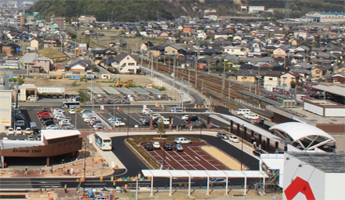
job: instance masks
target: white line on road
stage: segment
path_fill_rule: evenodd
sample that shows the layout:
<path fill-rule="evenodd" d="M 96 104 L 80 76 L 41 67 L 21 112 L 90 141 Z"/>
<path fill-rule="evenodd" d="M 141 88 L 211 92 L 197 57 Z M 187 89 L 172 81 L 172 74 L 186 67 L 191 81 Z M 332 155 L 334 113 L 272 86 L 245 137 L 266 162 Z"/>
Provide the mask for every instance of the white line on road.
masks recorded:
<path fill-rule="evenodd" d="M 196 171 L 196 168 L 186 160 L 180 155 L 176 152 L 174 150 L 173 152 L 181 158 L 187 163 L 188 163 L 189 166 L 192 166 Z M 185 166 L 184 168 L 186 169 Z"/>
<path fill-rule="evenodd" d="M 197 163 L 199 165 L 206 170 L 208 169 L 201 164 L 188 154 L 184 152 L 183 153 L 189 157 L 189 158 L 193 160 L 190 161 L 193 161 Z M 188 148 L 189 148 L 189 147 L 188 146 Z"/>
<path fill-rule="evenodd" d="M 216 167 L 214 167 L 216 166 L 212 164 L 204 158 L 202 157 L 200 157 L 204 160 L 209 164 L 216 169 L 219 169 Z M 189 149 L 195 153 L 196 153 L 192 148 L 188 147 Z"/>

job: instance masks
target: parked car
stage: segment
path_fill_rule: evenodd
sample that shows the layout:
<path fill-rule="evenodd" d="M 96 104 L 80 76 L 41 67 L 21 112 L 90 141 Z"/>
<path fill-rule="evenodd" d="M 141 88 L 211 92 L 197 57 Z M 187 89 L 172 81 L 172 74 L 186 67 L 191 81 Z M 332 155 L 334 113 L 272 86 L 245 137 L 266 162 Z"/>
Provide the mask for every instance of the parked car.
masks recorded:
<path fill-rule="evenodd" d="M 178 144 L 175 145 L 175 150 L 178 151 L 183 151 L 183 149 L 182 145 L 178 143 Z"/>
<path fill-rule="evenodd" d="M 221 139 L 228 139 L 228 135 L 227 134 L 222 132 L 218 132 L 217 135 L 218 138 Z"/>
<path fill-rule="evenodd" d="M 40 118 L 45 117 L 49 117 L 52 116 L 48 113 L 44 113 L 37 116 Z"/>
<path fill-rule="evenodd" d="M 85 109 L 79 112 L 82 114 L 83 114 L 86 113 L 84 114 L 88 113 L 92 113 L 92 111 L 87 109 Z"/>
<path fill-rule="evenodd" d="M 121 119 L 122 118 L 120 118 L 113 116 L 109 118 L 106 120 L 111 121 L 117 121 Z"/>
<path fill-rule="evenodd" d="M 15 133 L 16 131 L 16 135 L 22 135 L 23 131 L 22 131 L 21 127 L 17 127 Z"/>
<path fill-rule="evenodd" d="M 209 182 L 211 185 L 225 185 L 226 183 L 226 178 L 211 178 Z M 228 184 L 230 182 L 228 178 Z"/>
<path fill-rule="evenodd" d="M 253 153 L 255 155 L 260 157 L 260 155 L 264 153 L 262 150 L 256 149 L 258 150 L 254 150 Z"/>
<path fill-rule="evenodd" d="M 156 142 L 153 142 L 153 146 L 155 149 L 159 149 L 160 147 L 160 143 L 158 141 L 154 141 Z"/>
<path fill-rule="evenodd" d="M 53 111 L 53 113 L 60 112 L 60 113 L 64 113 L 64 110 L 60 108 L 54 108 Z"/>
<path fill-rule="evenodd" d="M 236 112 L 237 115 L 241 115 L 250 113 L 251 112 L 250 109 L 238 109 Z"/>
<path fill-rule="evenodd" d="M 153 145 L 150 143 L 148 143 L 144 145 L 144 148 L 148 151 L 152 151 L 153 149 Z"/>
<path fill-rule="evenodd" d="M 48 117 L 43 117 L 39 120 L 43 122 L 44 121 L 52 120 L 52 121 L 55 119 L 50 116 L 46 116 Z"/>
<path fill-rule="evenodd" d="M 260 125 L 264 125 L 265 119 L 261 118 L 257 119 L 253 122 L 256 124 Z"/>
<path fill-rule="evenodd" d="M 148 108 L 143 108 L 142 113 L 143 114 L 147 115 L 152 113 L 152 110 Z"/>
<path fill-rule="evenodd" d="M 255 120 L 259 118 L 259 116 L 255 114 L 251 113 L 247 113 L 249 114 L 244 114 L 243 116 L 248 119 L 254 119 Z"/>
<path fill-rule="evenodd" d="M 47 128 L 45 129 L 50 130 L 57 130 L 58 128 L 59 127 L 54 124 L 52 124 L 45 127 Z"/>
<path fill-rule="evenodd" d="M 192 143 L 191 140 L 187 139 L 183 137 L 180 137 L 174 140 L 176 144 L 177 143 Z"/>
<path fill-rule="evenodd" d="M 13 128 L 8 128 L 8 135 L 14 135 L 15 133 Z"/>
<path fill-rule="evenodd" d="M 32 130 L 30 128 L 26 128 L 25 130 L 25 134 L 32 134 Z"/>
<path fill-rule="evenodd" d="M 69 112 L 69 114 L 73 115 L 71 114 L 76 114 L 76 111 L 73 109 L 71 109 L 67 112 Z"/>
<path fill-rule="evenodd" d="M 97 123 L 99 124 L 96 124 L 92 127 L 96 130 L 104 129 L 104 128 L 103 124 Z"/>
<path fill-rule="evenodd" d="M 49 110 L 43 110 L 38 112 L 35 114 L 40 115 L 45 113 L 49 113 Z"/>
<path fill-rule="evenodd" d="M 52 124 L 56 124 L 55 123 L 53 120 L 49 120 L 47 121 L 43 121 L 42 124 L 46 126 L 48 126 Z"/>
<path fill-rule="evenodd" d="M 230 135 L 229 138 L 229 140 L 235 143 L 239 143 L 239 140 L 237 136 Z"/>
<path fill-rule="evenodd" d="M 121 121 L 115 121 L 111 124 L 116 127 L 121 126 L 125 126 L 125 123 Z"/>
<path fill-rule="evenodd" d="M 188 120 L 189 116 L 190 115 L 184 115 L 180 118 L 183 120 Z"/>
<path fill-rule="evenodd" d="M 172 145 L 169 143 L 165 143 L 163 146 L 164 150 L 167 151 L 172 151 L 173 149 Z"/>

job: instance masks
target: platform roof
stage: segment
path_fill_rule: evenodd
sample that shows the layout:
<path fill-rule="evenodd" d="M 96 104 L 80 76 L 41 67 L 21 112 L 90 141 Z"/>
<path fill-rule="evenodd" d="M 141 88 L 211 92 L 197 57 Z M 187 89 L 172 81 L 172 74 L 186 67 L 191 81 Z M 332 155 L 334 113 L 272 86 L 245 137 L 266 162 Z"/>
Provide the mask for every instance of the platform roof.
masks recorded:
<path fill-rule="evenodd" d="M 117 88 L 117 90 L 126 95 L 134 95 L 135 93 L 131 90 L 127 88 Z"/>
<path fill-rule="evenodd" d="M 114 88 L 112 87 L 102 87 L 102 88 L 106 93 L 116 95 L 120 94 L 120 92 Z"/>
<path fill-rule="evenodd" d="M 336 86 L 330 86 L 324 85 L 318 84 L 320 85 L 313 86 L 313 88 L 323 91 L 324 91 L 334 94 L 344 97 L 345 97 L 345 92 L 343 91 L 345 91 L 344 87 Z"/>
<path fill-rule="evenodd" d="M 249 91 L 241 90 L 237 90 L 237 92 L 240 92 L 238 93 L 243 94 L 249 96 L 253 98 L 261 101 L 271 105 L 280 106 L 283 104 L 276 101 L 266 98 L 250 92 Z"/>
<path fill-rule="evenodd" d="M 272 134 L 272 133 L 253 124 L 239 118 L 235 116 L 227 115 L 223 114 L 220 114 L 216 115 L 210 115 L 210 117 L 227 124 L 229 124 L 231 119 L 235 123 L 242 125 L 248 129 L 252 130 L 257 133 L 267 138 L 271 139 L 275 141 L 284 141 L 283 139 L 277 136 Z"/>
<path fill-rule="evenodd" d="M 150 93 L 147 91 L 141 88 L 137 87 L 131 87 L 130 89 L 136 93 L 139 94 L 145 95 L 149 95 Z"/>
<path fill-rule="evenodd" d="M 44 139 L 48 140 L 60 138 L 73 136 L 78 135 L 80 135 L 80 131 L 78 130 L 41 130 L 42 138 L 46 138 Z"/>
<path fill-rule="evenodd" d="M 155 88 L 146 88 L 144 89 L 151 93 L 155 95 L 161 95 L 165 93 Z"/>
<path fill-rule="evenodd" d="M 88 88 L 92 93 L 99 94 L 105 94 L 105 92 L 99 88 L 97 87 L 93 87 L 89 86 Z"/>
<path fill-rule="evenodd" d="M 44 145 L 42 141 L 38 141 L 22 140 L 1 140 L 1 149 L 7 149 L 18 148 L 31 147 L 36 146 L 40 146 Z"/>
<path fill-rule="evenodd" d="M 269 130 L 278 130 L 285 133 L 289 135 L 293 141 L 296 141 L 309 136 L 321 136 L 334 141 L 336 140 L 330 135 L 324 131 L 314 126 L 308 124 L 297 122 L 285 122 L 287 123 L 283 123 L 272 126 Z"/>
<path fill-rule="evenodd" d="M 188 177 L 195 178 L 204 178 L 208 177 L 213 178 L 219 177 L 238 178 L 268 178 L 268 176 L 264 171 L 242 170 L 188 170 L 159 170 L 143 169 L 142 172 L 145 177 L 163 177 L 167 178 L 171 177 L 178 178 L 184 178 Z"/>

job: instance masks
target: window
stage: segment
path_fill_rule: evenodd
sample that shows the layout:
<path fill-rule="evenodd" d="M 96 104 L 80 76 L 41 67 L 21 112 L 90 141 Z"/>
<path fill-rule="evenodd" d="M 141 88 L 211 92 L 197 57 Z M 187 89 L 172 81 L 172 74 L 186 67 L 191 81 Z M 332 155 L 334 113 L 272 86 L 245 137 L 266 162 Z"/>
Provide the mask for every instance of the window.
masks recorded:
<path fill-rule="evenodd" d="M 269 81 L 273 81 L 273 78 L 268 78 Z"/>

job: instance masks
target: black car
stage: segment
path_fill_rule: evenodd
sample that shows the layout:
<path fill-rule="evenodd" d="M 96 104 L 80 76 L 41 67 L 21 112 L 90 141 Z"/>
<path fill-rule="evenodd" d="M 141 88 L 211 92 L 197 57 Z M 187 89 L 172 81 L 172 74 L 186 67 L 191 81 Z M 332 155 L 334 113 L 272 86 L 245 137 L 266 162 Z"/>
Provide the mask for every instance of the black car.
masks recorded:
<path fill-rule="evenodd" d="M 52 124 L 55 124 L 55 122 L 51 120 L 47 120 L 49 121 L 43 121 L 42 124 L 46 126 L 48 126 Z"/>
<path fill-rule="evenodd" d="M 191 121 L 199 121 L 199 118 L 196 116 L 190 116 L 190 120 Z M 188 122 L 189 118 L 186 118 L 186 122 L 187 120 Z"/>
<path fill-rule="evenodd" d="M 45 97 L 48 98 L 52 98 L 52 95 L 49 94 Z"/>
<path fill-rule="evenodd" d="M 44 117 L 40 118 L 40 121 L 48 121 L 53 120 L 51 121 L 55 120 L 51 117 L 49 116 Z"/>
<path fill-rule="evenodd" d="M 146 143 L 148 144 L 144 144 L 146 145 L 144 146 L 147 151 L 153 151 L 153 145 L 150 143 Z"/>
<path fill-rule="evenodd" d="M 172 151 L 173 149 L 172 145 L 169 143 L 167 143 L 163 145 L 164 150 L 168 151 Z"/>
<path fill-rule="evenodd" d="M 218 132 L 217 135 L 218 138 L 223 139 L 228 139 L 228 135 L 227 134 L 222 132 Z"/>
<path fill-rule="evenodd" d="M 264 153 L 262 150 L 254 150 L 253 153 L 254 155 L 259 156 Z"/>

